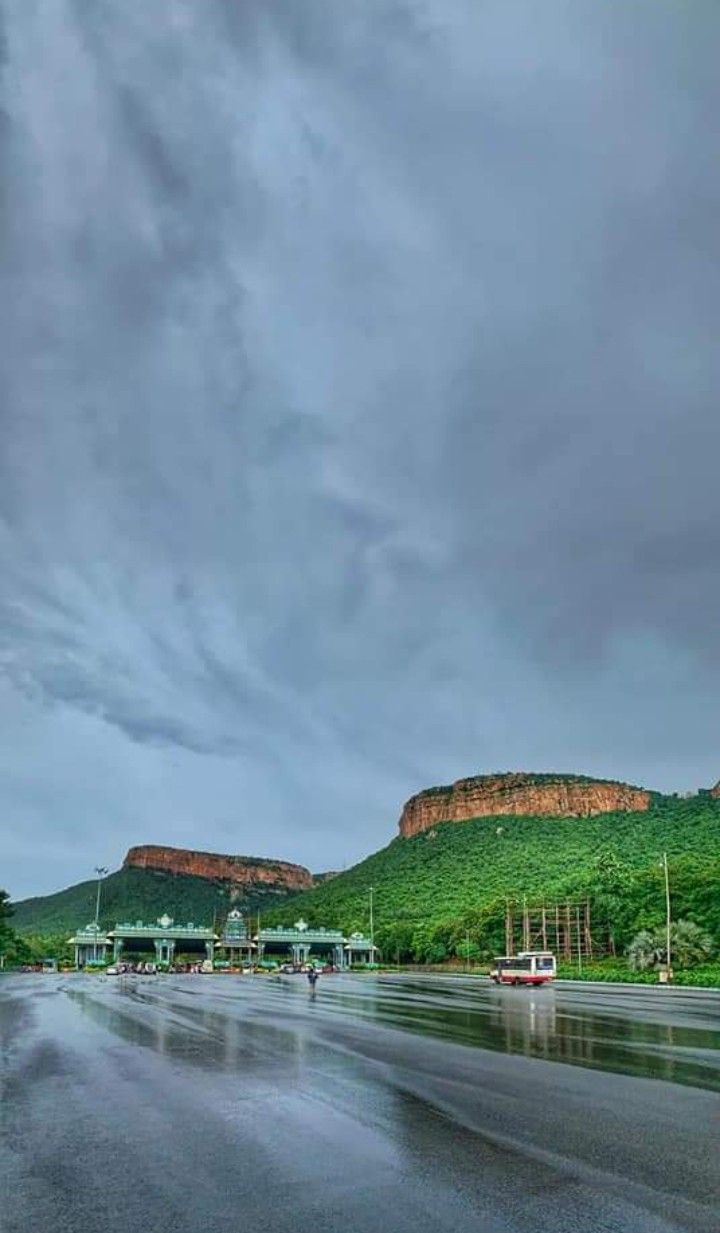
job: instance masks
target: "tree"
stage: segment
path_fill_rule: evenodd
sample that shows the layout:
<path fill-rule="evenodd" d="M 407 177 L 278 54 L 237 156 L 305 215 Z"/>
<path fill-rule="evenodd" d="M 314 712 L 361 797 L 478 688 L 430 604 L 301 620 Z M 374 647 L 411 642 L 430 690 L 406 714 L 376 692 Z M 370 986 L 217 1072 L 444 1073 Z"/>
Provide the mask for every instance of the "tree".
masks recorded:
<path fill-rule="evenodd" d="M 448 957 L 448 952 L 446 946 L 440 941 L 428 941 L 424 948 L 424 952 L 419 956 L 425 963 L 430 965 L 443 963 Z"/>
<path fill-rule="evenodd" d="M 0 888 L 0 955 L 5 959 L 9 959 L 11 963 L 19 961 L 24 957 L 24 944 L 11 928 L 9 923 L 13 913 L 8 892 Z"/>
<path fill-rule="evenodd" d="M 448 956 L 447 946 L 439 928 L 433 928 L 426 925 L 421 925 L 414 930 L 412 941 L 412 949 L 413 957 L 416 962 L 428 964 L 438 964 L 444 962 Z"/>
<path fill-rule="evenodd" d="M 660 963 L 657 941 L 657 931 L 641 930 L 633 939 L 627 949 L 628 964 L 633 971 L 646 971 L 655 968 Z"/>
<path fill-rule="evenodd" d="M 10 898 L 7 891 L 0 889 L 0 948 L 4 948 L 7 940 L 14 936 L 9 924 L 9 921 L 13 913 L 13 909 L 10 905 Z"/>
<path fill-rule="evenodd" d="M 33 934 L 24 934 L 22 938 L 17 938 L 15 943 L 21 945 L 24 949 L 22 961 L 40 962 L 47 957 L 53 957 L 61 963 L 72 961 L 73 956 L 72 947 L 68 944 L 67 934 Z"/>
<path fill-rule="evenodd" d="M 671 962 L 678 967 L 690 967 L 707 961 L 712 955 L 714 948 L 711 936 L 691 920 L 679 920 L 671 929 Z M 661 962 L 667 962 L 665 931 L 659 930 L 662 940 L 662 955 Z"/>
<path fill-rule="evenodd" d="M 706 961 L 711 957 L 714 949 L 712 938 L 694 922 L 687 920 L 680 920 L 671 926 L 671 959 L 673 964 L 679 968 L 687 968 Z M 629 966 L 634 970 L 645 971 L 658 968 L 667 962 L 666 932 L 664 926 L 653 930 L 641 930 L 632 941 L 627 950 Z"/>
<path fill-rule="evenodd" d="M 635 884 L 635 876 L 632 870 L 623 862 L 612 848 L 604 848 L 598 855 L 591 869 L 588 889 L 592 897 L 594 910 L 601 920 L 607 920 L 611 953 L 616 955 L 616 945 L 622 941 L 622 935 L 628 936 L 632 925 L 629 918 L 632 916 Z"/>
<path fill-rule="evenodd" d="M 375 940 L 380 949 L 383 958 L 388 962 L 408 962 L 413 956 L 413 924 L 409 922 L 397 921 L 392 923 L 379 926 L 375 931 Z"/>
<path fill-rule="evenodd" d="M 457 958 L 462 960 L 467 963 L 477 963 L 483 957 L 483 953 L 477 941 L 466 936 L 456 939 L 454 943 L 454 952 Z"/>

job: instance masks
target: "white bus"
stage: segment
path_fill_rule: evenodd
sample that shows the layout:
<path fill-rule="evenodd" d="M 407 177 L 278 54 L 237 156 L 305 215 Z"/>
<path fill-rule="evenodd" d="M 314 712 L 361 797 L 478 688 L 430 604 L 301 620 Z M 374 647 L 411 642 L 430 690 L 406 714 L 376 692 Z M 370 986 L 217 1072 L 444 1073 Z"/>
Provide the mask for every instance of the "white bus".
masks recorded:
<path fill-rule="evenodd" d="M 536 986 L 554 981 L 556 974 L 556 960 L 552 952 L 522 952 L 515 956 L 505 956 L 496 958 L 490 974 L 492 979 L 496 984 L 525 985 Z"/>

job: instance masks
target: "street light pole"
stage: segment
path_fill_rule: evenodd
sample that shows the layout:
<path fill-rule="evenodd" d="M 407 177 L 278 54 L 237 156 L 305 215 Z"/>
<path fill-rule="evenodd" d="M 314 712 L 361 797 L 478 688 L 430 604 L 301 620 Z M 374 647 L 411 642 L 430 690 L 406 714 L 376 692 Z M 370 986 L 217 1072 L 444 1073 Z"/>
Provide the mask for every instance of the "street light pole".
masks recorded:
<path fill-rule="evenodd" d="M 370 922 L 371 962 L 374 966 L 375 958 L 374 935 L 374 923 L 373 896 L 374 888 L 370 885 L 369 892 L 369 910 Z"/>
<path fill-rule="evenodd" d="M 466 930 L 466 971 L 469 972 L 470 968 L 470 939 L 469 930 Z"/>
<path fill-rule="evenodd" d="M 668 979 L 670 979 L 671 963 L 671 905 L 669 879 L 669 874 L 667 854 L 666 851 L 663 855 L 663 864 L 665 883 L 666 905 L 666 937 L 667 967 Z"/>
<path fill-rule="evenodd" d="M 96 866 L 94 871 L 97 875 L 97 887 L 96 904 L 94 934 L 94 961 L 97 962 L 97 943 L 99 924 L 99 917 L 102 879 L 108 872 L 108 868 Z"/>

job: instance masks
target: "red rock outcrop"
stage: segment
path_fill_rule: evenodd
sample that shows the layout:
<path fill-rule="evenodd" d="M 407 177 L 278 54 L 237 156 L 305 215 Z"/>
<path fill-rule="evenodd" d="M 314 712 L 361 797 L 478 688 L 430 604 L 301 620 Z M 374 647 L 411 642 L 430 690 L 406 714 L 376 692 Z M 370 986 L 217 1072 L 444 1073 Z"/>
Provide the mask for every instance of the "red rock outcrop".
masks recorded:
<path fill-rule="evenodd" d="M 123 863 L 124 868 L 133 867 L 158 870 L 174 874 L 186 874 L 243 885 L 263 885 L 281 890 L 296 891 L 308 889 L 314 885 L 312 875 L 306 868 L 287 862 L 240 856 L 218 854 L 163 846 L 142 845 L 130 848 Z"/>
<path fill-rule="evenodd" d="M 476 817 L 502 815 L 545 815 L 564 817 L 583 817 L 615 811 L 643 811 L 648 809 L 651 801 L 651 792 L 622 783 L 567 775 L 536 775 L 515 772 L 502 774 L 478 776 L 460 780 L 451 785 L 425 790 L 410 798 L 404 806 L 399 823 L 400 836 L 407 837 L 429 830 L 436 824 L 447 821 L 461 821 Z"/>
<path fill-rule="evenodd" d="M 720 781 L 718 781 L 710 791 L 710 796 L 714 798 L 720 798 Z"/>

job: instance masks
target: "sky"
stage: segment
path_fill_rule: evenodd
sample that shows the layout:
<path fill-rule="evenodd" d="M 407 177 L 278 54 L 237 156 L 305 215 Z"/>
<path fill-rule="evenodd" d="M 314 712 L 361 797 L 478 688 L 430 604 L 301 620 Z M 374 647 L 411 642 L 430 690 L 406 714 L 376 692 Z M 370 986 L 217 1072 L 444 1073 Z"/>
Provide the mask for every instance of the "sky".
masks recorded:
<path fill-rule="evenodd" d="M 158 843 L 295 860 L 315 870 L 344 868 L 392 839 L 404 799 L 423 787 L 502 770 L 575 771 L 685 792 L 720 779 L 720 523 L 718 46 L 720 7 L 712 0 L 512 0 L 168 0 L 164 5 L 101 0 L 2 0 L 2 309 L 0 460 L 0 881 L 15 898 L 51 891 L 119 865 L 129 844 Z"/>

